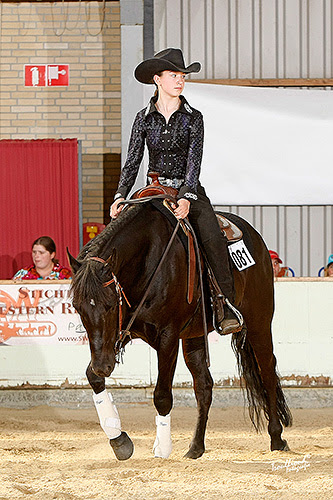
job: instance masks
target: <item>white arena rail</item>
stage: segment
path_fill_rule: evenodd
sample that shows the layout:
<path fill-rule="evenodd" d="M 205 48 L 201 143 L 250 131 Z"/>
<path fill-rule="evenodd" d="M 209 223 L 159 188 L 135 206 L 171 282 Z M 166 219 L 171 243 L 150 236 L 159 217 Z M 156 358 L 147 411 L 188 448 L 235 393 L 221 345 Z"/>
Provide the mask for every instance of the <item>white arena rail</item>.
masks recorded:
<path fill-rule="evenodd" d="M 70 281 L 44 281 L 24 282 L 0 281 L 0 337 L 4 341 L 0 346 L 0 387 L 15 387 L 24 384 L 58 386 L 65 384 L 87 385 L 85 371 L 90 359 L 89 346 L 79 317 L 72 306 L 69 294 Z M 281 278 L 275 281 L 276 310 L 273 323 L 273 334 L 274 348 L 283 385 L 300 386 L 331 386 L 333 379 L 333 319 L 332 315 L 333 293 L 333 278 Z M 155 383 L 157 372 L 155 352 L 141 341 L 135 341 L 126 348 L 123 364 L 118 365 L 108 380 L 109 384 L 121 387 L 126 386 L 145 387 Z M 221 337 L 214 332 L 209 335 L 209 345 L 211 361 L 211 372 L 216 384 L 223 386 L 238 386 L 238 377 L 234 355 L 230 346 L 230 337 Z M 183 361 L 180 349 L 174 383 L 179 386 L 191 384 L 191 377 Z"/>

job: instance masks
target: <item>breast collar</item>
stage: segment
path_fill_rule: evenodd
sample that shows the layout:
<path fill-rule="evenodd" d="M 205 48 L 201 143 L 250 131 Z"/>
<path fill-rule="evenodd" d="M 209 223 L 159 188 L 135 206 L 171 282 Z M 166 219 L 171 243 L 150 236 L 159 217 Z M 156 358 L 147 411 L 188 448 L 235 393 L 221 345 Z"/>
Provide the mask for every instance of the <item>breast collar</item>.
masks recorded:
<path fill-rule="evenodd" d="M 188 103 L 184 96 L 179 96 L 181 101 L 181 105 L 180 106 L 176 112 L 180 112 L 186 114 L 190 116 L 193 114 L 193 109 Z M 157 96 L 153 96 L 150 100 L 146 108 L 145 112 L 145 116 L 149 116 L 148 115 L 158 111 L 155 105 L 155 104 L 157 100 Z"/>

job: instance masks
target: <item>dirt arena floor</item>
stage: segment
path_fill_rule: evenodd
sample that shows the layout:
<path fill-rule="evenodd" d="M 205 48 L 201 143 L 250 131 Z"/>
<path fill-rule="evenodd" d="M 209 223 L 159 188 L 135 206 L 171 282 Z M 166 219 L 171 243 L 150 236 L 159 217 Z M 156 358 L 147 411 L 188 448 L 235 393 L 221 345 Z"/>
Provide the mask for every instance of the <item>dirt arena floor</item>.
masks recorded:
<path fill-rule="evenodd" d="M 210 415 L 204 456 L 194 461 L 182 458 L 190 442 L 197 410 L 190 408 L 175 408 L 172 413 L 173 451 L 169 459 L 155 459 L 151 452 L 155 434 L 154 421 L 155 411 L 151 405 L 119 408 L 123 429 L 127 431 L 133 440 L 135 447 L 134 455 L 128 461 L 120 462 L 116 460 L 105 436 L 99 425 L 95 409 L 75 410 L 43 406 L 23 410 L 0 408 L 0 499 L 60 499 L 66 500 L 161 499 L 165 500 L 228 499 L 333 499 L 333 408 L 293 410 L 294 425 L 284 433 L 291 448 L 290 452 L 270 452 L 268 435 L 255 433 L 243 408 L 213 408 Z"/>

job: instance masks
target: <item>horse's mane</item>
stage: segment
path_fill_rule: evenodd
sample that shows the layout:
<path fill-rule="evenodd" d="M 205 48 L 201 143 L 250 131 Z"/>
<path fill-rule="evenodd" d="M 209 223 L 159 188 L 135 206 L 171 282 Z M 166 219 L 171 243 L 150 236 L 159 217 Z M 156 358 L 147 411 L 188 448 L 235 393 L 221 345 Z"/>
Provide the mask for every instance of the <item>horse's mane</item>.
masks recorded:
<path fill-rule="evenodd" d="M 92 240 L 85 245 L 80 252 L 77 259 L 80 263 L 80 267 L 74 275 L 71 286 L 71 292 L 74 298 L 75 306 L 79 308 L 81 304 L 87 301 L 102 305 L 106 307 L 110 306 L 113 286 L 103 287 L 104 283 L 112 279 L 112 269 L 109 264 L 105 265 L 101 262 L 95 260 L 91 260 L 91 257 L 99 257 L 106 261 L 112 254 L 114 236 L 124 229 L 143 209 L 146 204 L 130 205 L 121 212 L 118 218 L 110 222 L 103 232 L 99 234 Z"/>

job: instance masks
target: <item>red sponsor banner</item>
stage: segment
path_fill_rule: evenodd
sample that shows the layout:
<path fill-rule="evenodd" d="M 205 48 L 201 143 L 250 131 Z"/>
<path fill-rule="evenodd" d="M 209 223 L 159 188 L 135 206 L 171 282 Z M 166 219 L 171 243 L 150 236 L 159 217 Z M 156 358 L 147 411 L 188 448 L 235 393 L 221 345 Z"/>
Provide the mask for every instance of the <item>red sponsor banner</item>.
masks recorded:
<path fill-rule="evenodd" d="M 61 343 L 66 345 L 81 345 L 88 342 L 86 332 L 79 317 L 72 304 L 69 283 L 55 282 L 28 283 L 21 282 L 6 284 L 0 284 L 0 343 L 8 345 L 39 344 Z"/>
<path fill-rule="evenodd" d="M 61 65 L 57 64 L 50 64 L 46 65 L 24 65 L 24 83 L 26 87 L 47 86 L 49 87 L 54 86 L 69 86 L 69 64 L 63 64 Z"/>

